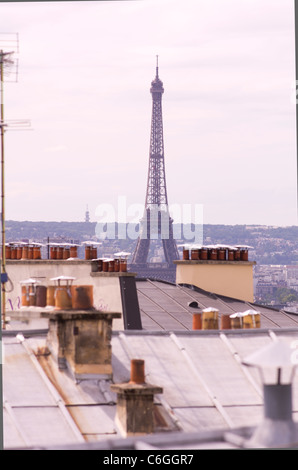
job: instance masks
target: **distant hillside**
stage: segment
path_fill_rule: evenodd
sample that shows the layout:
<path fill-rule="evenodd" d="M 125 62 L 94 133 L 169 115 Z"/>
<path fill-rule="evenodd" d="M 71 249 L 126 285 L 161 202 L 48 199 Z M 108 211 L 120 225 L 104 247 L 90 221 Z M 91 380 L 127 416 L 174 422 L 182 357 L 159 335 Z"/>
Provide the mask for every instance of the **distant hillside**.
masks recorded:
<path fill-rule="evenodd" d="M 6 233 L 7 240 L 34 239 L 38 240 L 45 239 L 48 237 L 53 238 L 72 238 L 79 239 L 84 238 L 87 236 L 91 237 L 95 235 L 95 229 L 96 223 L 76 222 L 59 222 L 53 221 L 49 222 L 13 221 L 8 220 L 6 223 Z"/>
<path fill-rule="evenodd" d="M 298 226 L 284 227 L 257 226 L 241 225 L 230 226 L 218 225 L 204 225 L 204 243 L 209 243 L 246 244 L 252 246 L 255 250 L 251 250 L 253 258 L 260 264 L 273 264 L 277 265 L 298 264 Z"/>
<path fill-rule="evenodd" d="M 215 244 L 219 243 L 232 244 L 247 244 L 253 247 L 252 254 L 258 264 L 298 264 L 298 226 L 284 227 L 278 227 L 247 225 L 213 225 L 207 224 L 203 226 L 203 244 Z M 61 239 L 81 241 L 96 237 L 96 223 L 76 222 L 53 222 L 12 221 L 8 220 L 6 223 L 6 241 L 25 240 L 45 241 L 48 237 L 51 239 Z M 116 226 L 116 239 L 106 240 L 104 243 L 106 247 L 109 245 L 114 248 L 117 246 L 133 251 L 135 244 L 135 240 L 117 240 L 117 223 Z M 185 239 L 185 235 L 194 232 L 194 227 L 189 224 L 184 226 L 179 230 L 180 226 L 174 224 L 174 227 L 181 236 L 180 242 L 186 241 L 190 242 L 193 240 Z"/>

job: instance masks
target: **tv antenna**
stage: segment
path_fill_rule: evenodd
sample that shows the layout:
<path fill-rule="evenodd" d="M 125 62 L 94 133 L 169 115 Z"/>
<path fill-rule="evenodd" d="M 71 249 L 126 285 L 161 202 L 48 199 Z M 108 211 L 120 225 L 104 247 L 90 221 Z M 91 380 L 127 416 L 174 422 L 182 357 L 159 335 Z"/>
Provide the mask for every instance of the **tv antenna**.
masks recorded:
<path fill-rule="evenodd" d="M 5 182 L 4 137 L 5 131 L 11 127 L 15 130 L 20 130 L 29 126 L 31 122 L 23 120 L 4 120 L 4 82 L 17 82 L 18 76 L 18 58 L 16 57 L 19 51 L 19 42 L 18 33 L 0 33 L 0 135 L 1 157 L 1 220 L 2 244 L 1 267 L 1 298 L 0 300 L 2 309 L 2 326 L 5 330 L 5 319 L 6 289 L 5 285 L 8 280 L 8 276 L 6 272 L 5 235 Z"/>

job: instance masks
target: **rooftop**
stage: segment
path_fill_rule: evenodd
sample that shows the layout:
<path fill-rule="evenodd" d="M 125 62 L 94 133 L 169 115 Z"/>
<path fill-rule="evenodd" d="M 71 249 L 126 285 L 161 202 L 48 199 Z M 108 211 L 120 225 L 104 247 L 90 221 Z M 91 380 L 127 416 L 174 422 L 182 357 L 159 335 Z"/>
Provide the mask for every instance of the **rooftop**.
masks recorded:
<path fill-rule="evenodd" d="M 209 307 L 213 307 L 219 310 L 219 316 L 224 315 L 230 315 L 237 312 L 244 312 L 248 310 L 254 310 L 261 313 L 261 327 L 273 329 L 280 328 L 298 328 L 298 316 L 294 313 L 241 300 L 212 293 L 191 285 L 178 285 L 158 280 L 148 279 L 136 280 L 136 284 L 137 294 L 143 330 L 147 331 L 180 330 L 184 331 L 192 330 L 192 324 L 193 314 Z M 47 322 L 44 318 L 40 318 L 40 309 L 33 307 L 32 308 L 16 310 L 7 312 L 7 316 L 10 321 L 10 328 L 15 329 L 47 328 Z M 104 273 L 106 277 L 119 275 L 117 273 Z M 193 303 L 197 303 L 197 308 L 192 307 Z M 100 275 L 103 273 L 91 273 L 94 275 Z M 130 277 L 131 273 L 122 273 Z"/>
<path fill-rule="evenodd" d="M 238 312 L 243 312 L 249 309 L 255 310 L 261 312 L 261 327 L 273 329 L 278 328 L 294 328 L 298 327 L 298 316 L 292 313 L 220 295 L 215 294 L 193 286 L 187 285 L 179 285 L 147 279 L 142 281 L 138 279 L 136 283 L 143 329 L 152 331 L 169 330 L 192 330 L 192 317 L 194 312 L 199 312 L 208 307 L 216 307 L 219 311 L 219 315 L 229 315 Z M 197 302 L 198 308 L 189 307 L 189 302 Z"/>
<path fill-rule="evenodd" d="M 117 331 L 112 334 L 112 355 L 113 379 L 74 381 L 70 375 L 58 369 L 57 365 L 45 348 L 46 340 L 45 331 L 25 332 L 23 336 L 11 331 L 3 331 L 3 337 L 5 358 L 3 369 L 4 399 L 4 448 L 45 448 L 79 446 L 89 443 L 100 448 L 109 448 L 117 443 L 118 449 L 126 445 L 115 423 L 116 396 L 110 389 L 110 383 L 128 382 L 130 372 L 130 360 L 137 357 L 146 361 L 146 382 L 153 383 L 163 388 L 163 393 L 155 396 L 156 433 L 161 433 L 161 439 L 165 439 L 165 446 L 169 445 L 168 434 L 171 430 L 171 448 L 180 448 L 182 439 L 187 439 L 187 434 L 213 432 L 213 438 L 224 430 L 232 430 L 241 427 L 249 428 L 260 423 L 263 411 L 263 401 L 260 381 L 257 372 L 242 365 L 241 360 L 250 353 L 271 342 L 276 336 L 291 345 L 297 338 L 298 328 L 290 329 L 283 328 L 273 331 L 269 329 L 247 330 L 153 331 Z M 298 395 L 294 393 L 294 421 L 298 411 Z M 297 391 L 298 380 L 296 376 L 292 387 Z M 199 443 L 202 436 L 197 435 L 198 445 L 203 448 L 205 443 Z M 152 435 L 153 442 L 157 435 Z"/>
<path fill-rule="evenodd" d="M 263 392 L 257 371 L 243 366 L 242 359 L 277 338 L 282 338 L 288 345 L 297 340 L 298 322 L 297 315 L 205 291 L 197 287 L 189 285 L 179 285 L 151 279 L 135 280 L 143 330 L 113 330 L 111 338 L 112 356 L 112 377 L 85 377 L 81 379 L 60 368 L 54 355 L 48 348 L 48 317 L 40 316 L 42 309 L 34 307 L 10 313 L 9 329 L 3 330 L 4 358 L 3 370 L 4 448 L 9 449 L 22 448 L 45 449 L 62 448 L 135 449 L 150 446 L 161 449 L 206 448 L 233 448 L 242 446 L 243 435 L 248 435 L 263 417 Z M 130 381 L 130 359 L 141 359 L 145 361 L 146 382 L 161 388 L 164 392 L 154 395 L 154 433 L 140 438 L 125 437 L 116 420 L 117 396 L 110 388 L 111 384 L 121 384 Z M 220 316 L 251 310 L 261 312 L 261 327 L 253 329 L 230 330 L 192 330 L 193 314 L 209 307 L 217 308 Z M 293 416 L 298 418 L 297 374 L 293 384 Z"/>

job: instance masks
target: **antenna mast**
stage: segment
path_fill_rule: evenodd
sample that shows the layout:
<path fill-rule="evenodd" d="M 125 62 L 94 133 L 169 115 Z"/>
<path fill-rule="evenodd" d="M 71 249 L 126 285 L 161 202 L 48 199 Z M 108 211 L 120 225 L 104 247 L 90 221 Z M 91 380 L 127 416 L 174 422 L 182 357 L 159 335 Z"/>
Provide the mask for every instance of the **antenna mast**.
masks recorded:
<path fill-rule="evenodd" d="M 2 326 L 5 330 L 5 305 L 6 301 L 5 294 L 5 283 L 7 282 L 8 278 L 6 271 L 5 241 L 5 180 L 4 139 L 5 127 L 10 124 L 4 122 L 4 82 L 8 76 L 13 77 L 7 80 L 17 82 L 17 60 L 12 59 L 13 54 L 18 53 L 19 48 L 18 33 L 0 33 L 0 135 L 1 143 L 0 147 L 1 151 L 1 229 L 2 237 L 1 244 L 2 242 L 1 265 L 1 288 Z"/>

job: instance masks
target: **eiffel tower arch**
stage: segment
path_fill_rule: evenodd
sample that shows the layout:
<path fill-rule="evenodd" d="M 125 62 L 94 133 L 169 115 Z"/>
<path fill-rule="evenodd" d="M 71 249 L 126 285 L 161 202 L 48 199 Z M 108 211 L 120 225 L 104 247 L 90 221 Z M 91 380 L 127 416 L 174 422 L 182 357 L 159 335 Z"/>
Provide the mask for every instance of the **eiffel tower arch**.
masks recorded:
<path fill-rule="evenodd" d="M 149 161 L 145 207 L 143 218 L 140 221 L 140 228 L 139 235 L 133 255 L 131 269 L 135 270 L 141 277 L 147 277 L 154 272 L 160 270 L 160 274 L 164 278 L 168 277 L 166 270 L 173 281 L 174 280 L 175 266 L 172 261 L 179 259 L 178 249 L 173 234 L 173 219 L 169 216 L 168 201 L 166 183 L 164 151 L 163 125 L 162 110 L 162 95 L 164 92 L 163 82 L 159 79 L 159 69 L 157 60 L 155 79 L 151 82 L 150 90 L 152 97 L 152 112 L 150 142 Z M 158 240 L 162 240 L 162 245 L 165 261 L 160 268 L 152 266 L 152 263 L 148 263 L 148 258 L 151 240 Z"/>

